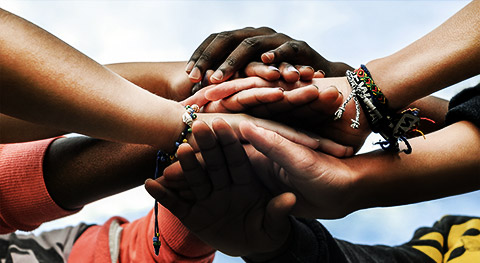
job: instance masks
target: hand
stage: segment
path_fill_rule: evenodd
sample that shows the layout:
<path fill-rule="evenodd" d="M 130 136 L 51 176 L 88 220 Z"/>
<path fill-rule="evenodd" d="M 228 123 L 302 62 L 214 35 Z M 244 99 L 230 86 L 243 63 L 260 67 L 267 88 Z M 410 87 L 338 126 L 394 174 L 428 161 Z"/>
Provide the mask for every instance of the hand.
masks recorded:
<path fill-rule="evenodd" d="M 216 71 L 209 78 L 210 83 L 220 83 L 228 79 L 251 61 L 261 61 L 267 64 L 278 64 L 282 62 L 288 62 L 295 65 L 303 65 L 310 66 L 315 70 L 322 70 L 329 76 L 339 76 L 344 74 L 346 69 L 351 69 L 351 67 L 343 63 L 333 63 L 328 61 L 311 48 L 305 42 L 295 40 L 284 34 L 277 33 L 272 29 L 266 27 L 256 28 L 248 28 L 212 34 L 206 39 L 202 43 L 195 51 L 187 64 L 186 70 L 192 82 L 200 82 L 208 69 Z"/>
<path fill-rule="evenodd" d="M 231 77 L 234 79 L 245 77 L 259 77 L 266 80 L 271 81 L 279 80 L 281 78 L 287 82 L 292 83 L 300 80 L 303 81 L 309 81 L 313 78 L 320 78 L 324 77 L 324 73 L 319 71 L 315 72 L 313 68 L 309 66 L 299 65 L 293 66 L 285 62 L 280 63 L 278 67 L 271 65 L 267 65 L 260 62 L 250 62 L 242 72 L 237 72 Z M 206 71 L 205 76 L 201 82 L 195 83 L 191 91 L 192 95 L 206 87 L 214 83 L 210 79 L 214 72 L 212 69 Z M 184 84 L 183 87 L 187 87 L 192 85 Z M 182 76 L 186 78 L 188 76 Z"/>
<path fill-rule="evenodd" d="M 255 126 L 250 123 L 241 123 L 240 128 L 242 134 L 258 152 L 251 150 L 247 151 L 255 173 L 261 177 L 263 183 L 274 195 L 285 191 L 292 192 L 297 196 L 297 202 L 292 213 L 297 216 L 312 218 L 340 218 L 352 212 L 356 206 L 352 204 L 356 201 L 351 199 L 355 174 L 348 164 L 351 159 L 340 159 L 315 151 L 292 142 L 274 132 Z"/>
<path fill-rule="evenodd" d="M 174 189 L 168 189 L 161 183 L 163 176 L 156 181 L 149 179 L 145 185 L 147 191 L 160 203 L 168 209 L 181 220 L 183 224 L 193 232 L 203 241 L 226 254 L 233 256 L 246 256 L 281 251 L 282 246 L 287 240 L 290 230 L 290 224 L 288 214 L 295 203 L 295 196 L 290 193 L 285 193 L 273 198 L 262 185 L 254 173 L 242 146 L 232 129 L 223 120 L 217 119 L 212 123 L 214 134 L 205 123 L 197 121 L 193 126 L 193 132 L 200 148 L 203 159 L 205 163 L 205 168 L 199 163 L 192 148 L 186 144 L 181 145 L 178 151 L 178 157 L 180 164 L 176 163 L 165 170 L 164 177 L 172 175 L 183 177 L 186 183 L 189 194 L 183 194 L 190 198 L 181 197 L 180 192 Z"/>
<path fill-rule="evenodd" d="M 245 114 L 225 114 L 215 113 L 213 114 L 199 113 L 197 121 L 193 122 L 203 121 L 212 128 L 214 119 L 221 118 L 227 122 L 232 128 L 240 139 L 244 140 L 239 128 L 240 123 L 245 121 L 250 122 L 258 126 L 272 130 L 290 140 L 310 148 L 320 150 L 338 157 L 345 157 L 344 153 L 349 153 L 353 154 L 353 149 L 336 143 L 328 139 L 323 138 L 313 134 L 308 135 L 288 126 L 272 121 L 253 117 Z M 198 149 L 196 140 L 194 136 L 191 136 L 188 141 L 196 149 Z"/>
<path fill-rule="evenodd" d="M 205 104 L 209 101 L 213 105 L 205 107 L 205 111 L 215 106 L 214 110 L 219 110 L 223 107 L 233 112 L 237 109 L 244 110 L 255 117 L 270 119 L 312 132 L 333 140 L 340 144 L 353 147 L 358 151 L 371 131 L 364 114 L 360 112 L 360 124 L 359 129 L 350 128 L 351 119 L 355 119 L 356 110 L 353 102 L 346 104 L 346 110 L 342 118 L 334 121 L 333 116 L 351 89 L 345 77 L 337 78 L 315 78 L 308 82 L 286 83 L 282 81 L 270 82 L 257 77 L 252 77 L 244 79 L 238 79 L 222 83 L 218 85 L 209 87 L 195 95 L 195 99 Z M 263 89 L 262 93 L 273 94 L 278 87 L 286 90 L 283 98 L 272 101 L 266 104 L 255 104 L 255 98 L 246 96 L 247 92 L 252 94 Z M 315 85 L 318 89 L 317 93 L 310 88 L 305 85 Z"/>

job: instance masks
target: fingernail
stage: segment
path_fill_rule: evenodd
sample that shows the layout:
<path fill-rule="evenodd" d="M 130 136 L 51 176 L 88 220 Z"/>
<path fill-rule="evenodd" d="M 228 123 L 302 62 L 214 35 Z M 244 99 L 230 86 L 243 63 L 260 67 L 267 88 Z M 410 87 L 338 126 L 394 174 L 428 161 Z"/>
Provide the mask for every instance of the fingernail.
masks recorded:
<path fill-rule="evenodd" d="M 268 66 L 268 69 L 272 71 L 280 72 L 280 70 L 276 67 L 272 66 Z"/>
<path fill-rule="evenodd" d="M 279 90 L 283 92 L 286 90 L 281 87 L 278 87 Z"/>
<path fill-rule="evenodd" d="M 324 71 L 322 70 L 318 70 L 316 71 L 322 74 L 323 74 L 324 77 L 326 75 Z"/>
<path fill-rule="evenodd" d="M 313 67 L 309 66 L 302 66 L 302 68 L 306 69 L 310 69 L 310 70 L 314 71 Z"/>
<path fill-rule="evenodd" d="M 212 76 L 210 77 L 212 78 L 219 81 L 223 79 L 223 72 L 220 70 L 216 70 Z"/>
<path fill-rule="evenodd" d="M 151 178 L 147 178 L 144 183 L 145 184 L 149 181 L 153 180 Z"/>
<path fill-rule="evenodd" d="M 315 84 L 311 84 L 318 90 L 319 90 L 319 87 Z"/>
<path fill-rule="evenodd" d="M 295 73 L 300 74 L 298 70 L 294 67 L 292 66 L 288 66 L 287 71 L 292 72 L 297 72 Z"/>
<path fill-rule="evenodd" d="M 195 80 L 199 80 L 201 78 L 201 74 L 200 70 L 196 67 L 190 72 L 189 77 L 189 78 Z"/>
<path fill-rule="evenodd" d="M 187 73 L 190 73 L 193 68 L 194 64 L 194 63 L 195 62 L 191 61 L 187 63 L 185 70 Z"/>
<path fill-rule="evenodd" d="M 267 53 L 263 53 L 262 56 L 262 61 L 269 63 L 273 61 L 275 56 L 273 52 L 265 52 Z"/>

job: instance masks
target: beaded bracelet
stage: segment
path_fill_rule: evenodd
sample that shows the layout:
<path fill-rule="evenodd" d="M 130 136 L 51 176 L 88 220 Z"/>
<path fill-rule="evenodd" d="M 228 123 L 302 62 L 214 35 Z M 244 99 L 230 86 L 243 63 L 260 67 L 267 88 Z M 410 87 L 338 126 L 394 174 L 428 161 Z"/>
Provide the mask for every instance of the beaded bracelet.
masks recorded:
<path fill-rule="evenodd" d="M 398 141 L 403 141 L 408 148 L 402 151 L 409 155 L 412 149 L 406 138 L 407 133 L 413 131 L 423 134 L 418 128 L 420 119 L 430 120 L 426 118 L 422 118 L 418 117 L 419 109 L 408 109 L 398 113 L 393 112 L 388 109 L 388 101 L 379 88 L 374 82 L 372 77 L 365 65 L 361 65 L 361 67 L 353 72 L 348 70 L 346 72 L 347 79 L 352 89 L 353 90 L 335 113 L 335 120 L 340 119 L 345 111 L 346 104 L 351 100 L 355 101 L 356 113 L 355 121 L 352 119 L 351 127 L 355 129 L 359 128 L 360 105 L 366 114 L 366 117 L 372 131 L 381 135 L 386 140 L 375 143 L 380 145 L 384 150 L 400 152 Z"/>
<path fill-rule="evenodd" d="M 187 138 L 186 140 L 187 134 L 192 132 L 192 128 L 193 122 L 197 117 L 196 113 L 200 112 L 199 111 L 199 106 L 195 104 L 185 106 L 186 112 L 182 116 L 182 120 L 186 127 L 181 133 L 178 140 L 175 143 L 175 151 L 172 155 L 161 150 L 157 151 L 156 166 L 154 178 L 156 179 L 159 177 L 161 164 L 168 163 L 173 163 L 176 159 L 176 152 L 181 143 L 187 143 Z M 156 256 L 158 256 L 161 243 L 159 238 L 158 213 L 158 203 L 155 199 L 154 210 L 155 220 L 154 227 L 154 231 L 153 244 Z"/>

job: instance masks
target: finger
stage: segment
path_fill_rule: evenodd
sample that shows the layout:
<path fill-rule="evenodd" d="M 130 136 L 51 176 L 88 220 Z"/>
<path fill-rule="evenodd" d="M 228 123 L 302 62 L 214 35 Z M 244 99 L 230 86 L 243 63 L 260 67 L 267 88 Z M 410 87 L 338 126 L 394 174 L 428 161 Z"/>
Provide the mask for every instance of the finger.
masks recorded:
<path fill-rule="evenodd" d="M 311 126 L 321 122 L 332 117 L 334 113 L 342 103 L 343 99 L 338 91 L 335 87 L 330 87 L 324 90 L 317 91 L 317 97 L 312 99 L 308 103 L 301 105 L 297 103 L 297 107 L 291 108 L 286 114 L 291 118 L 296 118 L 295 121 L 311 120 L 307 122 L 302 126 Z M 269 106 L 271 110 L 275 110 L 275 108 L 280 107 L 286 107 L 278 102 L 279 105 L 273 104 Z M 302 93 L 299 91 L 301 93 L 293 95 L 296 97 L 301 97 Z M 289 94 L 286 92 L 285 97 L 289 99 Z M 302 87 L 297 90 L 303 89 Z"/>
<path fill-rule="evenodd" d="M 269 81 L 278 80 L 281 76 L 280 71 L 277 67 L 270 65 L 266 65 L 262 63 L 258 62 L 252 62 L 247 65 L 247 66 L 244 71 L 245 71 L 246 76 L 257 76 Z"/>
<path fill-rule="evenodd" d="M 215 88 L 215 85 L 211 85 L 207 87 L 203 87 L 198 83 L 197 82 L 192 90 L 193 95 L 180 102 L 183 106 L 197 104 L 200 108 L 207 104 L 210 100 L 209 100 L 205 97 L 205 93 L 210 89 L 211 89 Z"/>
<path fill-rule="evenodd" d="M 354 148 L 350 146 L 345 146 L 337 143 L 327 138 L 317 137 L 318 145 L 317 149 L 322 152 L 329 154 L 338 158 L 343 158 L 352 156 L 354 153 Z"/>
<path fill-rule="evenodd" d="M 219 118 L 212 121 L 212 126 L 219 141 L 229 168 L 230 176 L 232 180 L 235 184 L 246 184 L 250 183 L 253 179 L 253 170 L 250 163 L 245 151 L 243 147 L 232 128 L 228 124 L 225 120 Z"/>
<path fill-rule="evenodd" d="M 300 75 L 300 80 L 305 81 L 309 81 L 313 79 L 315 71 L 314 70 L 311 66 L 298 66 L 298 65 L 294 67 L 299 71 Z"/>
<path fill-rule="evenodd" d="M 279 67 L 281 74 L 283 78 L 286 82 L 291 83 L 298 81 L 300 78 L 300 73 L 295 67 L 290 64 L 286 62 L 282 62 Z"/>
<path fill-rule="evenodd" d="M 248 62 L 257 60 L 259 55 L 266 50 L 274 48 L 280 45 L 291 38 L 283 34 L 275 33 L 273 30 L 266 34 L 256 34 L 244 39 L 232 52 L 227 58 L 219 67 L 211 79 L 212 83 L 219 83 L 228 79 L 236 72 L 247 65 Z"/>
<path fill-rule="evenodd" d="M 292 193 L 284 193 L 274 198 L 267 204 L 265 216 L 263 224 L 266 232 L 271 239 L 277 241 L 285 241 L 288 237 L 290 226 L 290 221 L 288 216 L 292 210 L 296 202 L 296 196 Z"/>
<path fill-rule="evenodd" d="M 220 83 L 228 79 L 236 72 L 246 65 L 251 61 L 259 54 L 262 47 L 261 36 L 257 36 L 244 39 L 237 48 L 235 48 L 232 52 L 219 67 L 215 72 L 209 80 L 213 83 Z"/>
<path fill-rule="evenodd" d="M 290 112 L 294 109 L 318 99 L 318 91 L 316 87 L 312 85 L 308 85 L 310 86 L 303 87 L 289 91 L 284 91 L 282 100 L 265 105 L 268 110 L 271 114 L 273 116 L 288 112 Z M 302 116 L 301 114 L 297 116 Z"/>
<path fill-rule="evenodd" d="M 156 179 L 157 181 L 165 187 L 171 190 L 177 191 L 189 189 L 189 186 L 187 181 L 183 179 L 181 180 L 168 180 L 163 176 L 161 177 Z"/>
<path fill-rule="evenodd" d="M 240 91 L 253 88 L 268 87 L 280 87 L 286 90 L 290 90 L 294 88 L 294 84 L 288 84 L 281 81 L 268 81 L 258 77 L 250 77 L 242 79 L 237 79 L 222 83 L 217 85 L 216 87 L 206 91 L 205 96 L 208 100 L 213 101 L 222 99 Z"/>
<path fill-rule="evenodd" d="M 208 46 L 215 38 L 217 34 L 211 34 L 199 45 L 190 58 L 188 62 L 185 71 L 186 69 L 187 74 L 189 74 L 193 68 L 196 62 L 199 58 L 203 52 Z"/>
<path fill-rule="evenodd" d="M 279 163 L 288 171 L 297 171 L 308 172 L 306 171 L 302 171 L 302 168 L 307 169 L 312 169 L 314 163 L 312 163 L 313 158 L 309 158 L 313 152 L 310 148 L 298 144 L 280 135 L 276 132 L 259 127 L 249 122 L 242 122 L 240 125 L 240 131 L 243 137 L 252 144 L 255 148 L 273 161 Z M 317 140 L 313 146 L 317 147 Z"/>
<path fill-rule="evenodd" d="M 230 182 L 227 165 L 222 151 L 213 132 L 210 129 L 207 124 L 201 121 L 195 121 L 192 128 L 195 139 L 196 140 L 205 163 L 208 174 L 212 183 L 212 185 L 215 190 L 219 190 L 229 186 Z"/>
<path fill-rule="evenodd" d="M 276 139 L 282 139 L 289 142 L 300 145 L 305 146 L 311 149 L 315 149 L 318 147 L 318 143 L 316 139 L 294 129 L 294 128 L 277 123 L 272 121 L 254 118 L 252 123 L 248 124 L 263 130 L 268 129 L 268 132 L 272 133 L 276 135 L 281 138 L 273 138 Z M 245 121 L 240 123 L 240 127 L 243 124 L 250 123 Z M 267 134 L 271 137 L 273 135 Z M 243 138 L 247 140 L 249 138 Z M 243 133 L 240 134 L 243 135 Z"/>
<path fill-rule="evenodd" d="M 284 98 L 284 94 L 283 89 L 277 88 L 251 88 L 253 89 L 244 90 L 233 95 L 225 99 L 218 101 L 221 106 L 226 109 L 230 112 L 243 112 L 255 106 L 270 103 L 278 102 Z"/>
<path fill-rule="evenodd" d="M 208 69 L 214 69 L 219 64 L 224 61 L 235 64 L 236 57 L 232 57 L 230 62 L 228 56 L 234 50 L 241 41 L 248 38 L 253 34 L 257 34 L 254 28 L 244 28 L 246 29 L 239 30 L 227 31 L 216 34 L 215 37 L 203 51 L 197 60 L 191 73 L 191 74 L 197 69 L 200 76 L 203 76 Z M 210 79 L 214 83 L 219 83 L 214 81 L 216 71 Z M 222 75 L 223 75 L 223 71 L 220 71 Z M 193 78 L 189 76 L 191 79 Z"/>
<path fill-rule="evenodd" d="M 319 70 L 315 71 L 313 78 L 325 78 L 325 74 L 326 75 L 324 71 L 322 70 Z"/>
<path fill-rule="evenodd" d="M 301 41 L 295 40 L 291 40 L 284 43 L 276 48 L 265 53 L 261 55 L 261 61 L 267 64 L 272 63 L 290 62 L 291 63 L 297 64 L 310 65 L 301 62 L 308 61 L 310 60 L 305 58 L 308 56 L 308 52 L 312 50 L 305 41 Z"/>
<path fill-rule="evenodd" d="M 181 199 L 171 191 L 162 186 L 161 184 L 152 179 L 148 179 L 145 183 L 145 187 L 147 191 L 152 197 L 176 216 L 181 219 L 188 215 L 188 212 L 190 208 L 189 204 Z"/>
<path fill-rule="evenodd" d="M 198 161 L 195 155 L 195 153 L 191 146 L 187 144 L 183 144 L 178 147 L 177 153 L 177 157 L 179 161 L 186 180 L 188 183 L 190 188 L 194 194 L 197 200 L 202 200 L 206 198 L 210 195 L 212 187 L 211 186 L 210 181 L 203 168 Z"/>

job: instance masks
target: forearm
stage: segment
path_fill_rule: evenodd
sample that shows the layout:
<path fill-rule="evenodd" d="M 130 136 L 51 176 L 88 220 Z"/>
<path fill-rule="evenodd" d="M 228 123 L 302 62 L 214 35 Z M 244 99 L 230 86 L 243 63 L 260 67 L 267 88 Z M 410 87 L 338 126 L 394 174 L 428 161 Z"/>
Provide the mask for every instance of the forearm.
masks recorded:
<path fill-rule="evenodd" d="M 133 84 L 82 54 L 47 32 L 26 21 L 0 9 L 0 40 L 1 44 L 0 77 L 2 113 L 24 120 L 57 128 L 57 129 L 82 133 L 95 137 L 124 142 L 149 144 L 164 148 L 172 144 L 182 129 L 181 120 L 183 110 L 180 104 L 157 96 Z"/>
<path fill-rule="evenodd" d="M 11 117 L 6 115 L 0 114 L 0 143 L 12 143 L 19 142 L 30 141 L 59 136 L 65 134 L 65 132 L 61 130 L 36 124 L 18 119 Z"/>
<path fill-rule="evenodd" d="M 369 62 L 367 66 L 377 84 L 389 100 L 390 108 L 398 110 L 415 100 L 423 97 L 436 91 L 480 73 L 480 27 L 480 1 L 473 1 L 452 17 L 433 31 L 401 50 L 390 56 Z"/>
<path fill-rule="evenodd" d="M 128 63 L 118 63 L 105 65 L 105 66 L 129 81 L 159 96 L 177 101 L 185 99 L 187 96 L 191 95 L 192 84 L 184 70 L 185 68 L 186 62 L 132 62 Z"/>
<path fill-rule="evenodd" d="M 426 134 L 443 128 L 445 125 L 445 116 L 448 110 L 449 101 L 436 97 L 432 96 L 429 96 L 416 100 L 405 108 L 417 108 L 421 110 L 419 116 L 428 118 L 434 121 L 436 123 L 432 123 L 428 121 L 421 121 L 420 123 L 419 130 Z"/>
<path fill-rule="evenodd" d="M 370 207 L 399 205 L 429 200 L 468 192 L 480 189 L 480 179 L 479 175 L 480 167 L 480 132 L 477 127 L 466 121 L 461 121 L 436 132 L 427 135 L 425 140 L 420 136 L 409 141 L 414 150 L 410 155 L 400 154 L 392 154 L 385 152 L 377 152 L 360 155 L 349 160 L 353 171 L 357 171 L 351 193 L 350 206 L 352 211 Z"/>
<path fill-rule="evenodd" d="M 44 163 L 44 178 L 47 189 L 53 200 L 61 207 L 71 210 L 100 199 L 132 188 L 140 185 L 148 178 L 154 176 L 155 166 L 156 150 L 151 147 L 145 145 L 123 144 L 99 140 L 87 137 L 59 138 L 51 144 L 45 156 Z"/>

